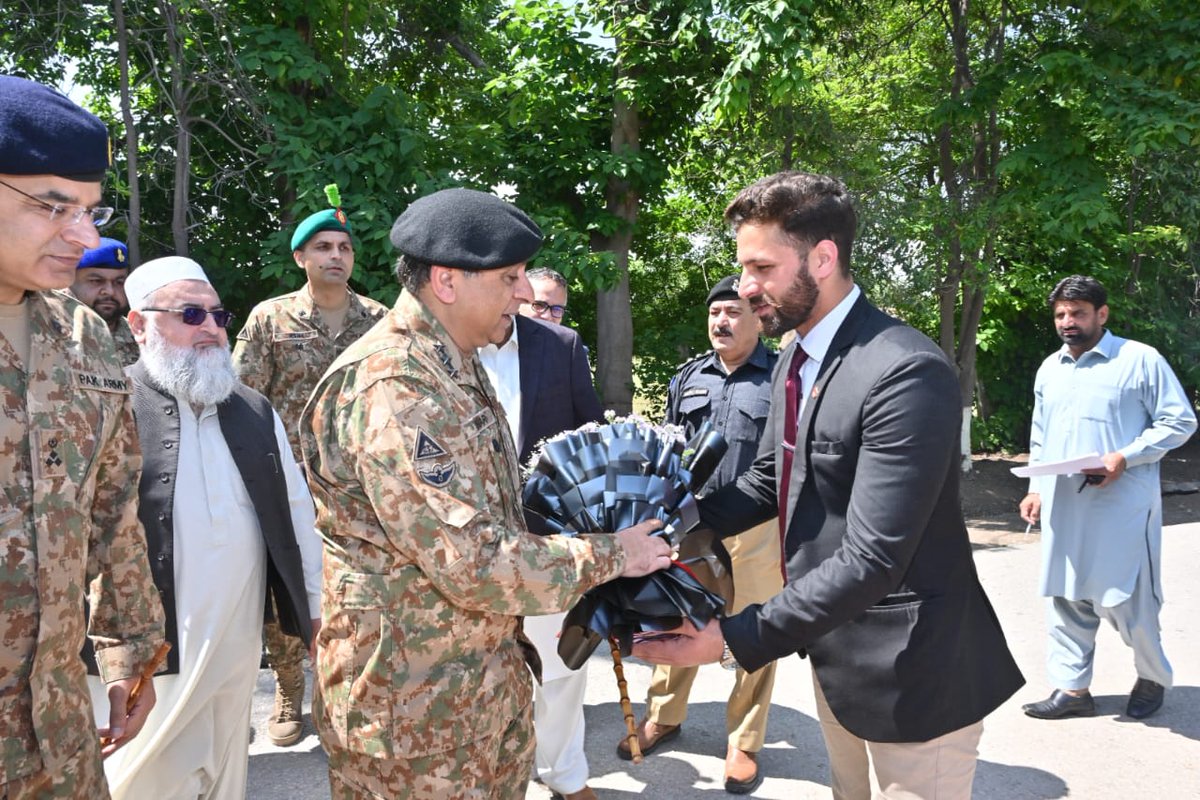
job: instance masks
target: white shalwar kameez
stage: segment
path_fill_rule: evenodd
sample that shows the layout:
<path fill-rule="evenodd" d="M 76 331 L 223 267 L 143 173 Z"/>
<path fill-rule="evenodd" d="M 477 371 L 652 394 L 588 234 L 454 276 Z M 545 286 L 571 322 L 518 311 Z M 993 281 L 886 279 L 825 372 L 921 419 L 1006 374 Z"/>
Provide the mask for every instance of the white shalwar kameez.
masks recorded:
<path fill-rule="evenodd" d="M 266 550 L 253 506 L 219 426 L 215 406 L 205 406 L 198 420 L 189 405 L 180 401 L 180 453 L 173 506 L 176 603 L 179 639 L 180 673 L 155 677 L 156 704 L 138 737 L 104 761 L 113 800 L 244 800 L 246 788 L 251 707 L 260 658 L 266 584 Z M 276 415 L 276 436 L 284 465 L 293 520 L 304 563 L 311 614 L 319 617 L 319 583 L 320 544 L 315 533 L 312 503 L 290 450 L 282 423 Z M 107 724 L 108 702 L 98 678 L 89 679 L 98 724 Z"/>

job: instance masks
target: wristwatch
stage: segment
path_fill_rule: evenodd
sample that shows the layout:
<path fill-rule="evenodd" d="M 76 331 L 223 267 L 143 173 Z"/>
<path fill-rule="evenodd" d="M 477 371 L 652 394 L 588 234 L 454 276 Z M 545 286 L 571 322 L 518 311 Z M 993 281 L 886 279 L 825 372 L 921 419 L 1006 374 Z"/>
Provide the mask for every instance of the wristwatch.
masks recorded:
<path fill-rule="evenodd" d="M 719 662 L 722 667 L 728 670 L 737 670 L 740 666 L 731 650 L 727 640 L 724 644 L 722 655 Z"/>

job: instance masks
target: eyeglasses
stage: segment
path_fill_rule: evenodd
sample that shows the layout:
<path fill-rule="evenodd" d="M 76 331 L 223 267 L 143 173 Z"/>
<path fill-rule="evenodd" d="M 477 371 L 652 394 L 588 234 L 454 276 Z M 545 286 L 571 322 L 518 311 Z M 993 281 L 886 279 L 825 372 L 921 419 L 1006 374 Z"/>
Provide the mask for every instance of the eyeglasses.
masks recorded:
<path fill-rule="evenodd" d="M 98 229 L 110 221 L 114 212 L 113 208 L 100 206 L 86 207 L 75 205 L 53 204 L 25 192 L 1 180 L 0 184 L 19 194 L 38 205 L 46 211 L 50 221 L 58 221 L 62 224 L 69 225 L 74 225 L 83 221 L 85 217 L 89 218 L 92 225 Z"/>
<path fill-rule="evenodd" d="M 165 308 L 149 307 L 137 310 L 143 312 L 148 311 L 176 313 L 181 314 L 183 323 L 192 326 L 201 326 L 205 321 L 207 316 L 211 315 L 216 326 L 223 329 L 228 327 L 234 316 L 232 312 L 224 309 L 210 310 L 195 306 L 182 308 Z"/>
<path fill-rule="evenodd" d="M 530 303 L 533 310 L 539 314 L 545 314 L 548 310 L 553 318 L 560 319 L 564 316 L 566 310 L 566 306 L 556 304 L 552 305 L 539 300 L 535 300 Z"/>

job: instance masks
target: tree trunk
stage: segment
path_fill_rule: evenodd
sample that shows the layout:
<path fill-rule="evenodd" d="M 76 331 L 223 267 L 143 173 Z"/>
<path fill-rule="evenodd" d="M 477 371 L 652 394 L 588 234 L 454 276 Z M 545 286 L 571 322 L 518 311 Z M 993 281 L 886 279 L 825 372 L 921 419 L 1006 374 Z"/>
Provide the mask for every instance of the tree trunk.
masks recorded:
<path fill-rule="evenodd" d="M 171 3 L 159 4 L 163 15 L 171 60 L 170 69 L 171 80 L 170 95 L 177 126 L 172 217 L 172 233 L 175 255 L 187 256 L 189 252 L 187 226 L 190 180 L 190 151 L 191 141 L 189 100 L 185 86 L 184 53 L 180 38 L 178 9 Z"/>
<path fill-rule="evenodd" d="M 127 165 L 127 181 L 129 196 L 129 206 L 126 239 L 131 267 L 140 265 L 140 216 L 141 210 L 140 183 L 138 175 L 138 154 L 136 129 L 131 106 L 129 68 L 128 32 L 125 21 L 123 0 L 114 0 L 114 22 L 118 45 L 118 62 L 120 74 L 120 107 L 125 130 L 125 142 Z"/>
<path fill-rule="evenodd" d="M 615 288 L 597 292 L 597 380 L 603 405 L 621 414 L 632 413 L 634 384 L 632 371 L 633 331 L 629 286 L 629 258 L 638 209 L 639 196 L 631 181 L 624 177 L 609 175 L 606 189 L 606 210 L 622 221 L 620 229 L 610 236 L 597 235 L 592 238 L 593 250 L 608 250 L 614 253 L 620 277 Z M 618 36 L 611 143 L 611 152 L 618 157 L 635 155 L 639 148 L 640 121 L 638 109 L 626 85 L 634 78 L 620 54 L 622 43 Z"/>

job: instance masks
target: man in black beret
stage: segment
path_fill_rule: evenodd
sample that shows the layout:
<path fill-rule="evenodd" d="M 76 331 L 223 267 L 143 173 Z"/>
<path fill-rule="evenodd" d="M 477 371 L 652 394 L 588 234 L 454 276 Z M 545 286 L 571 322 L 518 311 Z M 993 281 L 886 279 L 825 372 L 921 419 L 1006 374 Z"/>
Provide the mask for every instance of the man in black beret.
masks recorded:
<path fill-rule="evenodd" d="M 89 308 L 61 290 L 71 286 L 84 251 L 101 243 L 97 230 L 113 213 L 101 203 L 101 180 L 109 165 L 109 140 L 103 123 L 56 91 L 19 77 L 0 76 L 0 349 L 0 472 L 6 476 L 0 508 L 6 552 L 0 564 L 0 595 L 5 611 L 0 647 L 0 734 L 5 756 L 0 761 L 0 798 L 109 798 L 100 757 L 122 746 L 140 730 L 156 696 L 149 680 L 131 709 L 126 702 L 139 674 L 163 640 L 163 610 L 150 574 L 136 499 L 141 462 L 130 409 L 130 391 L 105 323 Z M 80 646 L 86 633 L 91 636 L 112 709 L 109 726 L 96 735 Z"/>
<path fill-rule="evenodd" d="M 568 609 L 586 590 L 615 577 L 646 574 L 669 565 L 669 546 L 648 534 L 661 525 L 649 522 L 611 535 L 537 537 L 527 532 L 521 510 L 517 455 L 504 411 L 476 354 L 508 312 L 533 298 L 524 265 L 542 243 L 539 228 L 516 207 L 486 193 L 451 188 L 416 201 L 397 219 L 390 238 L 401 254 L 396 272 L 404 288 L 395 306 L 375 327 L 341 354 L 318 385 L 300 421 L 301 442 L 324 545 L 323 625 L 317 639 L 315 722 L 329 760 L 331 797 L 524 797 L 533 761 L 532 694 L 526 663 L 538 672 L 536 652 L 521 632 L 521 616 Z"/>

